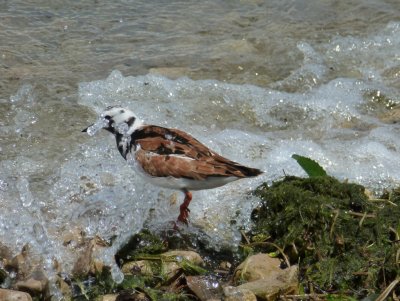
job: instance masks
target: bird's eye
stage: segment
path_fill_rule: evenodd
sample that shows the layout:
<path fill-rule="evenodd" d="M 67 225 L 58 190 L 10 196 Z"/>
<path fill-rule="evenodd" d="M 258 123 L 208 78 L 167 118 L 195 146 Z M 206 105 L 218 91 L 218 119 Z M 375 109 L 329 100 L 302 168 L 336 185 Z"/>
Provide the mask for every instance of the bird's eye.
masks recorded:
<path fill-rule="evenodd" d="M 107 115 L 103 117 L 107 120 L 110 120 L 111 118 L 111 116 Z"/>

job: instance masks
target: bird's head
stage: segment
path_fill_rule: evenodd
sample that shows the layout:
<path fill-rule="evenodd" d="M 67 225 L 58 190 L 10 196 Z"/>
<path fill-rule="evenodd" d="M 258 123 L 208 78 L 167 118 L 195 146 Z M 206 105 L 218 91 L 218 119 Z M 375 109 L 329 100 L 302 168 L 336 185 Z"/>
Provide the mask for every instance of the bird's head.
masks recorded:
<path fill-rule="evenodd" d="M 136 116 L 133 112 L 128 109 L 119 106 L 107 107 L 102 113 L 101 113 L 97 122 L 84 129 L 83 132 L 86 132 L 90 135 L 94 135 L 99 129 L 104 129 L 110 132 L 115 135 L 120 134 L 126 136 L 131 134 L 138 128 L 143 124 Z"/>

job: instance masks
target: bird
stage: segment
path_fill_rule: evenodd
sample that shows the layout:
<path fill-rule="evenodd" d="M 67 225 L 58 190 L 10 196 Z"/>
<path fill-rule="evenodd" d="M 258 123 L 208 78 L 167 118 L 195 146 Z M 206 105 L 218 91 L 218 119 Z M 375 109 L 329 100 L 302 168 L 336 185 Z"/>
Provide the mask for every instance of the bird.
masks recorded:
<path fill-rule="evenodd" d="M 180 213 L 176 221 L 188 225 L 189 205 L 192 199 L 192 191 L 216 188 L 237 180 L 247 178 L 259 176 L 264 172 L 259 169 L 248 167 L 228 159 L 220 155 L 206 146 L 189 134 L 181 130 L 143 123 L 131 110 L 120 106 L 109 106 L 101 113 L 97 122 L 82 130 L 92 136 L 100 129 L 104 129 L 115 136 L 117 147 L 121 155 L 134 169 L 141 176 L 154 185 L 165 188 L 179 190 L 184 193 L 184 199 L 180 207 Z"/>

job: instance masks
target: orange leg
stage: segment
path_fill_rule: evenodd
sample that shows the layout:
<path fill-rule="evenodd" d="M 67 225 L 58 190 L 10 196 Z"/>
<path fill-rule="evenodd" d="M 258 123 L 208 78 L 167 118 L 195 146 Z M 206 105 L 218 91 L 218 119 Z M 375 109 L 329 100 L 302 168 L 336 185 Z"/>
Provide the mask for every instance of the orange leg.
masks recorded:
<path fill-rule="evenodd" d="M 187 225 L 188 224 L 188 220 L 189 214 L 190 211 L 188 207 L 192 198 L 192 194 L 190 191 L 184 190 L 185 196 L 184 202 L 181 204 L 180 209 L 180 213 L 177 219 L 177 221 L 181 222 Z"/>

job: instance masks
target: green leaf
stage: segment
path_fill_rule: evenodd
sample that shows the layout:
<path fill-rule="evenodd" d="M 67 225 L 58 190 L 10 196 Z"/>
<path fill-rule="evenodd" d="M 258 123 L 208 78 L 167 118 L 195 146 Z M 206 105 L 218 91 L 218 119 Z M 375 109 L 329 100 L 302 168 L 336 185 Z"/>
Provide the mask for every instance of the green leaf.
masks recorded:
<path fill-rule="evenodd" d="M 308 175 L 310 177 L 327 176 L 327 174 L 325 170 L 315 161 L 309 158 L 295 154 L 291 155 L 303 169 Z"/>

